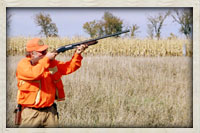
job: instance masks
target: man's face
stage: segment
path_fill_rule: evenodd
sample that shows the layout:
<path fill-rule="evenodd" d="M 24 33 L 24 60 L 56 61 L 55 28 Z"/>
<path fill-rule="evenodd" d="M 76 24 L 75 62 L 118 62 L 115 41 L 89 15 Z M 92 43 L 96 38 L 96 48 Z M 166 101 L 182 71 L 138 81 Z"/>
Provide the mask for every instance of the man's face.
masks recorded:
<path fill-rule="evenodd" d="M 36 63 L 46 55 L 47 51 L 48 50 L 43 50 L 45 51 L 33 51 L 31 54 L 31 59 L 34 60 L 35 64 Z"/>

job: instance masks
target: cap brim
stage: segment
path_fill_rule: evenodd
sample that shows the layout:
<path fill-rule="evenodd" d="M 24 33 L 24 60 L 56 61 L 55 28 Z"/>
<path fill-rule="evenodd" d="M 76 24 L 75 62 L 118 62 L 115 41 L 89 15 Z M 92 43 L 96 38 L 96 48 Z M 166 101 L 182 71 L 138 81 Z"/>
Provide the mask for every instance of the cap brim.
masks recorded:
<path fill-rule="evenodd" d="M 37 51 L 43 51 L 47 49 L 48 47 L 48 45 L 44 45 L 40 47 Z"/>

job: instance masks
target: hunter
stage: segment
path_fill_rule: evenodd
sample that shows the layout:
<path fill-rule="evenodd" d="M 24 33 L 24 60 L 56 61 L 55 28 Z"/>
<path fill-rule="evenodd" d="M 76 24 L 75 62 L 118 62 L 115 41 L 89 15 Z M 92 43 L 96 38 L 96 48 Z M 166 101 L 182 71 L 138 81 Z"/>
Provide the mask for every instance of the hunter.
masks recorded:
<path fill-rule="evenodd" d="M 87 45 L 98 42 L 92 42 L 84 44 L 77 46 L 75 53 L 70 61 L 63 62 L 55 59 L 57 52 L 48 52 L 48 45 L 45 45 L 42 40 L 38 38 L 35 38 L 27 42 L 26 49 L 26 53 L 27 51 L 26 57 L 21 60 L 18 64 L 16 72 L 18 91 L 17 98 L 17 102 L 20 106 L 22 111 L 21 112 L 21 118 L 19 127 L 58 127 L 58 117 L 57 106 L 54 100 L 61 101 L 65 100 L 65 94 L 61 77 L 65 75 L 69 74 L 75 71 L 81 67 L 81 62 L 83 58 L 80 54 L 89 46 Z"/>

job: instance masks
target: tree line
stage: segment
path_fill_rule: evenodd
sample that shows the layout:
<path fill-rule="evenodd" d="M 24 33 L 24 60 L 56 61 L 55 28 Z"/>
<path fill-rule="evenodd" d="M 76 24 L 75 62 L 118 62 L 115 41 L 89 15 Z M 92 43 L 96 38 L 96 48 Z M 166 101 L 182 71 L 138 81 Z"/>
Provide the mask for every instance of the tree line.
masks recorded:
<path fill-rule="evenodd" d="M 147 19 L 147 37 L 153 39 L 155 38 L 159 40 L 161 37 L 161 35 L 164 23 L 167 17 L 172 17 L 173 19 L 173 23 L 177 23 L 180 24 L 180 30 L 179 28 L 180 33 L 184 34 L 186 38 L 191 38 L 192 36 L 192 29 L 193 19 L 192 10 L 184 9 L 178 10 L 168 10 L 167 12 L 163 13 L 158 13 L 157 15 L 153 16 L 148 16 Z M 139 32 L 140 27 L 136 24 L 133 24 L 130 26 L 124 24 L 123 20 L 118 17 L 107 11 L 106 11 L 100 20 L 94 20 L 83 24 L 83 28 L 86 33 L 90 35 L 91 38 L 108 34 L 113 34 L 113 33 L 122 31 L 124 29 L 128 29 L 132 32 L 131 33 L 126 35 L 129 36 L 133 38 L 137 37 L 137 35 L 140 31 Z M 56 25 L 52 20 L 50 15 L 48 14 L 43 13 L 39 13 L 34 16 L 34 20 L 35 24 L 41 28 L 41 29 L 39 34 L 43 35 L 46 37 L 58 37 L 58 29 Z M 170 35 L 171 38 L 177 37 L 172 32 Z M 8 17 L 9 21 L 10 21 L 11 16 Z M 9 27 L 9 22 L 8 25 Z"/>

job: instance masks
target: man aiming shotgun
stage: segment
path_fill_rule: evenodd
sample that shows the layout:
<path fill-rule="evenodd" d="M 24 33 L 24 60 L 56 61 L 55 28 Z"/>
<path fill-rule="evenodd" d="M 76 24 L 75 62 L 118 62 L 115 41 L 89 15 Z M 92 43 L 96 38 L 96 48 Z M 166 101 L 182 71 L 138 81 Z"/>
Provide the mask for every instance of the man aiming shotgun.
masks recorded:
<path fill-rule="evenodd" d="M 15 111 L 16 115 L 15 123 L 21 127 L 58 127 L 58 118 L 57 105 L 55 104 L 55 100 L 60 101 L 65 100 L 65 95 L 63 85 L 61 78 L 64 74 L 65 75 L 69 74 L 75 71 L 81 67 L 81 62 L 83 58 L 81 54 L 88 46 L 93 45 L 98 43 L 97 41 L 104 38 L 114 36 L 118 36 L 123 33 L 130 32 L 128 31 L 119 32 L 114 34 L 101 37 L 82 42 L 69 45 L 63 46 L 57 49 L 53 52 L 47 52 L 48 46 L 43 43 L 41 39 L 35 38 L 29 41 L 26 46 L 26 53 L 27 51 L 26 57 L 19 62 L 17 68 L 16 73 L 18 90 L 17 99 L 18 105 Z M 56 55 L 67 50 L 74 49 L 72 48 L 77 48 L 71 60 L 66 62 L 59 61 L 55 59 Z"/>

